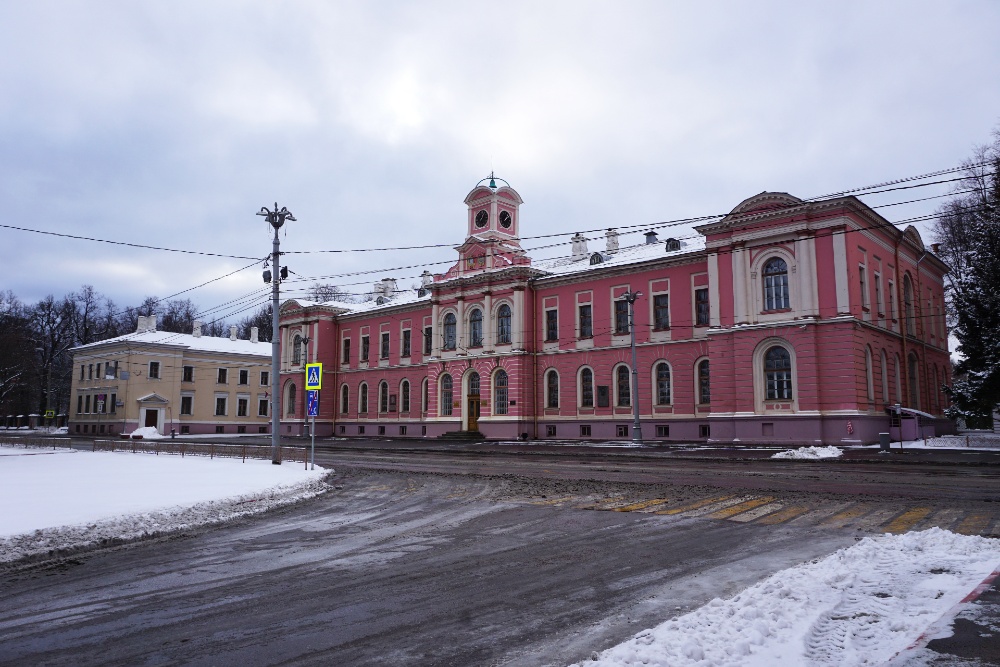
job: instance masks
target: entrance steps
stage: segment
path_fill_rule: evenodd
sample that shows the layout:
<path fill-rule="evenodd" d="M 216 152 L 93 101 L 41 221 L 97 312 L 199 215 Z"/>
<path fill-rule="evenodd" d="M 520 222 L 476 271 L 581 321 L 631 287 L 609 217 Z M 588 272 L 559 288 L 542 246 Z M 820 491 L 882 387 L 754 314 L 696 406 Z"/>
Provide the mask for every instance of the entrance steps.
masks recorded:
<path fill-rule="evenodd" d="M 439 439 L 453 441 L 472 441 L 485 440 L 485 435 L 478 431 L 464 431 L 460 430 L 456 431 L 447 432 L 439 436 Z"/>

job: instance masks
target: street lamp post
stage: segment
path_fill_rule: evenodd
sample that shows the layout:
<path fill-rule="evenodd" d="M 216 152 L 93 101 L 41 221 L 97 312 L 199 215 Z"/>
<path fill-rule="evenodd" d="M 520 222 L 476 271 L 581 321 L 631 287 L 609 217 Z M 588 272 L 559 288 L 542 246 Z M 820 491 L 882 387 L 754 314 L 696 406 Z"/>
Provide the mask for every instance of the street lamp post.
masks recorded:
<path fill-rule="evenodd" d="M 271 277 L 272 289 L 272 363 L 271 367 L 272 415 L 272 464 L 280 465 L 280 407 L 281 403 L 279 393 L 280 375 L 279 354 L 280 350 L 279 335 L 279 290 L 281 274 L 279 265 L 280 255 L 280 244 L 278 231 L 286 221 L 296 221 L 295 217 L 284 206 L 279 210 L 276 202 L 273 211 L 264 206 L 256 215 L 265 217 L 268 223 L 273 227 L 274 231 L 271 259 L 273 273 Z"/>
<path fill-rule="evenodd" d="M 45 414 L 46 426 L 51 426 L 49 414 L 52 410 L 51 407 L 52 361 L 50 358 L 46 364 L 45 361 L 45 348 L 41 347 L 36 347 L 36 351 L 39 352 L 42 359 L 46 366 L 46 379 L 45 402 Z"/>
<path fill-rule="evenodd" d="M 631 394 L 633 409 L 633 443 L 642 444 L 642 439 L 640 419 L 638 370 L 637 365 L 636 336 L 636 331 L 634 313 L 634 304 L 637 298 L 641 296 L 641 292 L 637 292 L 629 291 L 623 295 L 629 306 L 629 322 L 631 339 L 632 377 L 632 387 Z"/>

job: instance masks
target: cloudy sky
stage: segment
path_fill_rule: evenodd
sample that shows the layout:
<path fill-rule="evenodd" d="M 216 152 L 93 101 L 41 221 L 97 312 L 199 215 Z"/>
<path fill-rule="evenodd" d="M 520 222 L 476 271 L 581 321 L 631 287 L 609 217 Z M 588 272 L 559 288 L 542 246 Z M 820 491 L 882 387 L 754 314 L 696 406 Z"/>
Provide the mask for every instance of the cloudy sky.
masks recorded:
<path fill-rule="evenodd" d="M 0 3 L 0 194 L 6 225 L 95 238 L 234 256 L 222 257 L 139 249 L 0 228 L 6 259 L 1 286 L 29 302 L 89 284 L 124 306 L 152 294 L 161 298 L 239 269 L 270 252 L 270 231 L 255 211 L 276 201 L 298 217 L 282 236 L 282 250 L 313 252 L 288 255 L 300 289 L 318 277 L 361 293 L 373 279 L 391 275 L 413 285 L 423 263 L 440 272 L 452 249 L 337 254 L 314 251 L 462 242 L 465 194 L 493 169 L 521 193 L 523 236 L 633 225 L 725 212 L 764 189 L 816 196 L 957 166 L 1000 125 L 1000 3 L 994 0 L 822 2 L 294 2 L 33 2 Z M 247 299 L 211 312 L 236 319 L 267 298 L 258 265 L 185 294 L 205 311 L 248 295 Z M 879 210 L 892 221 L 932 212 L 940 199 Z M 947 185 L 867 198 L 874 205 L 944 193 Z"/>

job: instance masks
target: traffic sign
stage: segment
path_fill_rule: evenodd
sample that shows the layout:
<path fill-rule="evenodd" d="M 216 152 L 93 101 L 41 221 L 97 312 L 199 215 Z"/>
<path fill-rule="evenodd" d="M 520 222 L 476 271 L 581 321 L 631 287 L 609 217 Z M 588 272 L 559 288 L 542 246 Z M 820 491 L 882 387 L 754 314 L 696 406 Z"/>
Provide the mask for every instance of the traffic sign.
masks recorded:
<path fill-rule="evenodd" d="M 319 410 L 319 391 L 315 390 L 307 390 L 307 417 L 314 417 L 318 416 Z"/>
<path fill-rule="evenodd" d="M 322 363 L 311 363 L 306 365 L 306 390 L 321 390 L 322 367 Z"/>
<path fill-rule="evenodd" d="M 48 419 L 54 418 L 56 415 L 55 410 L 47 410 L 45 413 L 45 418 Z"/>

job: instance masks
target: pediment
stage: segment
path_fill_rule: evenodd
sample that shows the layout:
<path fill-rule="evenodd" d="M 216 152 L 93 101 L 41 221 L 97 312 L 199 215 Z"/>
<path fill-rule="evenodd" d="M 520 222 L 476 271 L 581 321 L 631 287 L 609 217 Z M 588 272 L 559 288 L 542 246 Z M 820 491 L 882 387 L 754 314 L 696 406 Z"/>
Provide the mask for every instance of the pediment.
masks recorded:
<path fill-rule="evenodd" d="M 803 204 L 802 200 L 787 193 L 777 192 L 763 192 L 759 194 L 746 199 L 734 208 L 727 217 L 752 213 L 763 212 L 786 209 Z"/>
<path fill-rule="evenodd" d="M 136 399 L 140 403 L 144 403 L 165 404 L 169 403 L 168 399 L 156 393 L 152 393 Z"/>

